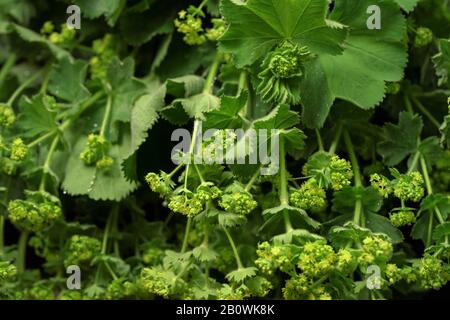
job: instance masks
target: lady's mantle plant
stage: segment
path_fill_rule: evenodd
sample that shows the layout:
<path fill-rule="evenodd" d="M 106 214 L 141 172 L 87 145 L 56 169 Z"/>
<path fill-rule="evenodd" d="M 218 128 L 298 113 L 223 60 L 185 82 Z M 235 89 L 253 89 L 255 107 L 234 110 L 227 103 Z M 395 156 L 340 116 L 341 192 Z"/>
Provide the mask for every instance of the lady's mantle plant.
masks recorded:
<path fill-rule="evenodd" d="M 81 0 L 52 2 L 24 0 L 20 4 L 0 3 L 0 299 L 255 299 L 388 299 L 413 294 L 439 294 L 450 279 L 450 197 L 450 45 L 448 0 L 267 0 L 97 1 L 93 3 Z M 267 156 L 278 160 L 271 175 L 261 175 L 261 164 L 215 162 L 221 153 L 232 151 L 254 132 L 266 130 L 264 142 L 280 144 Z M 187 149 L 175 153 L 178 163 L 171 162 L 172 131 L 183 128 L 191 131 Z M 81 8 L 82 29 L 71 29 L 66 23 L 66 7 L 74 4 Z M 76 266 L 83 271 L 81 290 L 66 287 L 66 269 Z M 246 160 L 258 152 L 255 144 L 244 150 Z M 209 138 L 201 136 L 209 129 L 217 129 Z"/>

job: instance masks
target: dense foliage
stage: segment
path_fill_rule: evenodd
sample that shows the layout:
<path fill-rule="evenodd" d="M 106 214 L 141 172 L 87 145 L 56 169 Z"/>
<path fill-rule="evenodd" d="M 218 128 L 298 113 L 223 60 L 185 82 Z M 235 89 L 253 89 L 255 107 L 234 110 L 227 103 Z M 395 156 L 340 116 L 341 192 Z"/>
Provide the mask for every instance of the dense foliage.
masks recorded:
<path fill-rule="evenodd" d="M 0 299 L 151 299 L 155 298 L 212 299 L 281 298 L 290 299 L 390 299 L 442 289 L 450 279 L 450 1 L 446 0 L 154 0 L 0 0 Z M 274 175 L 262 175 L 259 164 L 214 164 L 217 153 L 246 140 L 227 129 L 268 129 L 267 142 L 279 141 L 279 162 Z M 184 127 L 193 133 L 189 149 L 176 155 L 179 165 L 171 161 L 172 131 Z M 81 7 L 81 29 L 71 29 L 66 23 L 69 4 Z M 81 269 L 81 290 L 67 287 L 68 267 L 76 265 Z M 381 29 L 368 27 L 373 12 L 368 7 L 379 7 Z M 205 129 L 218 129 L 212 138 L 195 141 Z M 255 150 L 248 147 L 246 155 L 249 159 Z M 191 161 L 201 156 L 204 162 Z"/>

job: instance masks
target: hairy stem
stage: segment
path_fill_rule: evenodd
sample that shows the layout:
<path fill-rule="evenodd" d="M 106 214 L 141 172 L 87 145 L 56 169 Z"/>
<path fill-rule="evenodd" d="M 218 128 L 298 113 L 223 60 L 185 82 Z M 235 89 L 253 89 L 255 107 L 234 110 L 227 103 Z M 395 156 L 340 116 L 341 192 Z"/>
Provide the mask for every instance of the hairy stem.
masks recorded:
<path fill-rule="evenodd" d="M 329 150 L 330 155 L 335 153 L 341 137 L 343 129 L 343 125 L 340 123 L 339 122 L 335 136 Z"/>
<path fill-rule="evenodd" d="M 10 54 L 8 58 L 3 65 L 0 71 L 0 86 L 1 88 L 6 78 L 13 67 L 16 61 L 17 56 L 13 53 L 11 54 Z"/>
<path fill-rule="evenodd" d="M 315 129 L 316 136 L 318 145 L 320 151 L 324 151 L 324 147 L 323 142 L 319 129 Z"/>
<path fill-rule="evenodd" d="M 350 159 L 352 165 L 353 173 L 354 171 L 355 186 L 360 187 L 362 186 L 362 181 L 359 164 L 356 155 L 350 136 L 347 130 L 345 130 L 344 133 L 344 139 Z"/>
<path fill-rule="evenodd" d="M 211 93 L 214 83 L 215 78 L 219 67 L 222 60 L 222 54 L 218 53 L 215 58 L 209 70 L 207 77 L 205 81 L 203 92 L 207 93 Z"/>
<path fill-rule="evenodd" d="M 21 274 L 25 271 L 26 263 L 26 251 L 29 234 L 29 232 L 27 231 L 22 231 L 19 238 L 18 247 L 17 265 L 17 270 L 19 274 Z"/>
<path fill-rule="evenodd" d="M 15 100 L 19 97 L 22 92 L 36 81 L 41 75 L 42 71 L 39 71 L 34 74 L 29 78 L 20 86 L 18 87 L 7 102 L 7 105 L 12 106 Z"/>
<path fill-rule="evenodd" d="M 233 252 L 235 257 L 238 268 L 238 269 L 242 269 L 243 267 L 243 265 L 238 252 L 235 244 L 231 235 L 226 227 L 223 227 L 223 229 L 228 239 Z"/>
<path fill-rule="evenodd" d="M 47 176 L 50 171 L 50 166 L 52 159 L 53 156 L 59 141 L 59 136 L 56 136 L 53 141 L 47 154 L 46 159 L 43 166 L 43 171 L 40 183 L 39 189 L 40 191 L 44 191 L 45 190 L 46 180 Z"/>
<path fill-rule="evenodd" d="M 100 132 L 100 136 L 105 136 L 106 129 L 107 129 L 111 114 L 112 110 L 112 95 L 108 93 L 106 109 L 104 114 L 101 126 Z"/>
<path fill-rule="evenodd" d="M 186 251 L 188 243 L 188 238 L 190 231 L 192 222 L 192 218 L 188 218 L 187 221 L 185 230 L 184 237 L 181 250 L 181 253 L 184 253 Z"/>

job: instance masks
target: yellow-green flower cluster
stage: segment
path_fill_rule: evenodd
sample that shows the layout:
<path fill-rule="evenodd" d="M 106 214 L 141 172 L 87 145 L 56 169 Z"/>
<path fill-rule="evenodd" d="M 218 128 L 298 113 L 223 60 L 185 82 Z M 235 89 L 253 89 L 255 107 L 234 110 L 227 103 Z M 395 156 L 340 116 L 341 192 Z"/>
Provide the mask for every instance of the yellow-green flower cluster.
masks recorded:
<path fill-rule="evenodd" d="M 398 227 L 400 227 L 413 224 L 416 220 L 416 217 L 413 211 L 409 210 L 399 210 L 401 211 L 394 212 L 390 214 L 390 220 L 393 226 Z"/>
<path fill-rule="evenodd" d="M 11 281 L 15 278 L 17 274 L 17 270 L 16 266 L 8 262 L 0 262 L 0 284 L 2 284 L 4 282 Z"/>
<path fill-rule="evenodd" d="M 219 204 L 225 211 L 239 214 L 243 215 L 247 215 L 257 207 L 257 203 L 249 192 L 244 191 L 240 192 L 236 192 L 226 193 L 222 195 L 221 200 L 220 198 Z"/>
<path fill-rule="evenodd" d="M 424 27 L 420 27 L 418 28 L 417 28 L 415 37 L 414 41 L 414 45 L 416 48 L 420 48 L 425 46 L 432 42 L 433 40 L 433 32 L 428 28 Z"/>
<path fill-rule="evenodd" d="M 144 289 L 150 293 L 167 298 L 171 292 L 171 281 L 165 275 L 164 271 L 158 270 L 154 268 L 143 268 L 141 271 L 140 278 L 139 280 Z"/>
<path fill-rule="evenodd" d="M 66 256 L 63 263 L 67 266 L 72 265 L 77 265 L 85 263 L 89 263 L 93 258 L 100 254 L 101 250 L 101 243 L 98 239 L 83 235 L 73 235 L 70 239 L 67 247 Z"/>
<path fill-rule="evenodd" d="M 356 265 L 356 261 L 354 257 L 351 252 L 347 249 L 339 249 L 339 250 L 336 255 L 337 255 L 337 262 L 336 266 L 339 271 L 346 273 L 351 271 Z"/>
<path fill-rule="evenodd" d="M 98 169 L 104 169 L 110 167 L 113 163 L 113 159 L 107 155 L 109 147 L 109 143 L 104 136 L 95 134 L 90 134 L 87 139 L 86 146 L 80 155 L 80 159 L 87 165 L 90 166 L 95 164 Z"/>
<path fill-rule="evenodd" d="M 332 298 L 331 294 L 326 290 L 325 286 L 319 285 L 315 285 L 313 280 L 310 279 L 304 275 L 300 274 L 287 280 L 284 288 L 282 289 L 284 298 L 288 300 L 331 300 Z"/>
<path fill-rule="evenodd" d="M 110 34 L 106 34 L 102 39 L 98 39 L 93 42 L 92 47 L 96 55 L 90 59 L 89 63 L 90 65 L 91 77 L 94 79 L 98 79 L 103 80 L 107 78 L 108 68 L 111 62 L 115 55 L 114 44 L 114 37 Z"/>
<path fill-rule="evenodd" d="M 327 203 L 326 200 L 326 193 L 324 189 L 319 187 L 315 179 L 310 179 L 303 183 L 298 190 L 293 191 L 290 195 L 290 202 L 292 205 L 305 210 L 316 209 L 320 209 L 325 207 Z"/>
<path fill-rule="evenodd" d="M 14 139 L 10 146 L 10 159 L 14 161 L 20 162 L 24 160 L 26 157 L 28 153 L 28 147 L 21 138 L 17 138 L 15 139 Z"/>
<path fill-rule="evenodd" d="M 145 264 L 150 265 L 156 265 L 161 260 L 163 256 L 163 251 L 159 248 L 153 247 L 145 250 L 142 256 L 142 259 Z"/>
<path fill-rule="evenodd" d="M 265 274 L 271 275 L 278 269 L 284 272 L 288 272 L 288 271 L 293 269 L 292 261 L 291 260 L 293 255 L 289 247 L 280 245 L 272 245 L 266 241 L 259 244 L 256 252 L 258 257 L 254 264 Z"/>
<path fill-rule="evenodd" d="M 342 190 L 346 186 L 350 185 L 350 181 L 353 177 L 353 173 L 350 162 L 344 159 L 339 158 L 338 156 L 334 155 L 331 159 L 329 167 L 330 167 L 330 176 L 332 189 L 336 191 Z"/>
<path fill-rule="evenodd" d="M 384 176 L 376 173 L 370 176 L 370 181 L 372 186 L 377 189 L 381 196 L 385 197 L 383 198 L 388 198 L 389 196 L 393 191 L 390 180 Z"/>
<path fill-rule="evenodd" d="M 200 11 L 195 9 L 189 8 L 187 13 L 184 9 L 178 13 L 178 18 L 174 21 L 177 31 L 184 34 L 183 40 L 190 45 L 200 45 L 206 42 L 206 37 L 203 33 L 202 20 L 198 15 L 203 13 Z"/>
<path fill-rule="evenodd" d="M 0 103 L 0 127 L 4 127 L 7 128 L 14 124 L 14 123 L 16 119 L 13 109 L 8 105 L 6 104 Z"/>
<path fill-rule="evenodd" d="M 61 25 L 60 31 L 59 33 L 55 31 L 55 27 L 53 23 L 50 21 L 46 21 L 48 22 L 45 22 L 41 29 L 41 34 L 42 34 L 48 37 L 49 41 L 55 44 L 62 45 L 66 45 L 71 43 L 75 38 L 76 34 L 76 30 L 72 28 L 69 28 L 66 23 L 62 24 Z"/>
<path fill-rule="evenodd" d="M 303 272 L 307 276 L 312 278 L 320 276 L 327 273 L 332 270 L 336 262 L 336 255 L 332 247 L 326 244 L 326 242 L 322 240 L 318 240 L 314 242 L 308 242 L 303 246 L 303 250 L 299 257 L 298 266 Z"/>
<path fill-rule="evenodd" d="M 365 238 L 362 242 L 362 253 L 358 260 L 362 264 L 369 264 L 381 262 L 385 262 L 389 260 L 393 252 L 393 247 L 391 242 L 384 237 L 380 235 L 373 235 Z"/>
<path fill-rule="evenodd" d="M 424 195 L 424 181 L 422 176 L 419 172 L 415 171 L 410 173 L 400 175 L 397 179 L 394 180 L 394 195 L 398 198 L 405 201 L 410 200 L 416 202 L 420 201 L 420 200 Z"/>
<path fill-rule="evenodd" d="M 185 194 L 175 195 L 171 197 L 168 205 L 169 209 L 175 212 L 180 213 L 189 217 L 193 217 L 197 215 L 203 211 L 203 202 L 197 197 L 193 194 Z"/>
<path fill-rule="evenodd" d="M 421 262 L 418 273 L 419 273 L 420 281 L 422 286 L 427 289 L 433 289 L 438 290 L 448 282 L 450 278 L 450 274 L 448 272 L 445 268 L 442 261 L 430 255 L 426 254 L 421 260 Z"/>
<path fill-rule="evenodd" d="M 153 172 L 148 173 L 145 178 L 146 181 L 152 191 L 157 193 L 161 195 L 161 196 L 165 196 L 171 193 L 172 191 L 173 183 L 171 180 L 169 175 L 162 171 L 161 170 L 160 174 L 157 174 Z"/>
<path fill-rule="evenodd" d="M 206 33 L 205 34 L 206 38 L 211 41 L 216 41 L 222 36 L 225 31 L 225 23 L 223 19 L 218 19 L 216 18 L 211 20 L 212 24 L 213 24 L 213 28 L 207 29 Z"/>
<path fill-rule="evenodd" d="M 59 200 L 53 196 L 45 192 L 27 192 L 27 196 L 25 200 L 14 200 L 9 202 L 8 206 L 9 220 L 21 229 L 36 232 L 40 231 L 51 225 L 62 216 L 62 212 Z"/>

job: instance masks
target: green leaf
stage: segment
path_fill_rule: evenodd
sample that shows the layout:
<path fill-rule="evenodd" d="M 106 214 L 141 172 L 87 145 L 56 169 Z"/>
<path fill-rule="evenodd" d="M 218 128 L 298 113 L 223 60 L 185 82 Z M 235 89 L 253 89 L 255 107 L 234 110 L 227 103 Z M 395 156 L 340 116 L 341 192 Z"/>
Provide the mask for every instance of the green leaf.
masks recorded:
<path fill-rule="evenodd" d="M 422 202 L 420 208 L 421 211 L 429 211 L 434 213 L 435 209 L 437 208 L 445 221 L 450 214 L 450 199 L 447 195 L 439 193 L 434 193 L 436 194 L 431 194 L 426 197 Z"/>
<path fill-rule="evenodd" d="M 440 146 L 440 142 L 438 138 L 436 137 L 428 137 L 422 141 L 418 147 L 418 150 L 425 159 L 427 165 L 430 167 L 436 163 L 442 157 L 443 151 L 441 147 Z"/>
<path fill-rule="evenodd" d="M 135 66 L 133 58 L 126 58 L 122 63 L 116 56 L 109 65 L 108 74 L 108 81 L 111 86 L 112 100 L 112 109 L 111 124 L 117 121 L 124 122 L 131 122 L 131 114 L 136 98 L 145 93 L 146 89 L 146 85 L 141 81 L 134 77 L 134 70 Z"/>
<path fill-rule="evenodd" d="M 300 118 L 298 113 L 290 110 L 289 106 L 285 105 L 279 105 L 271 111 L 268 115 L 258 119 L 254 121 L 254 129 L 289 129 L 296 125 L 300 122 Z"/>
<path fill-rule="evenodd" d="M 328 235 L 333 245 L 339 247 L 337 248 L 342 248 L 346 247 L 350 243 L 361 243 L 363 239 L 371 235 L 372 232 L 369 229 L 360 227 L 352 222 L 348 222 L 341 226 L 335 226 L 331 228 Z"/>
<path fill-rule="evenodd" d="M 393 166 L 398 164 L 407 157 L 417 151 L 418 143 L 423 126 L 421 118 L 417 115 L 413 115 L 407 112 L 401 112 L 399 118 L 399 125 L 390 124 L 386 124 L 383 129 L 384 137 L 384 141 L 379 143 L 378 148 L 378 153 L 383 156 L 386 165 Z"/>
<path fill-rule="evenodd" d="M 311 242 L 319 240 L 324 240 L 324 238 L 320 236 L 310 232 L 308 230 L 302 229 L 294 229 L 287 232 L 273 237 L 272 240 L 274 244 L 279 244 L 300 243 Z"/>
<path fill-rule="evenodd" d="M 194 75 L 187 75 L 180 77 L 167 80 L 166 85 L 167 90 L 167 94 L 171 95 L 177 98 L 186 98 L 199 93 L 203 90 L 204 82 L 204 78 Z"/>
<path fill-rule="evenodd" d="M 204 245 L 201 245 L 193 249 L 193 255 L 198 261 L 203 262 L 212 262 L 217 258 L 217 254 L 215 251 L 208 247 Z"/>
<path fill-rule="evenodd" d="M 68 102 L 79 102 L 88 98 L 90 94 L 86 87 L 83 85 L 86 78 L 87 68 L 87 63 L 81 60 L 72 61 L 66 57 L 60 60 L 58 64 L 53 65 L 49 75 L 49 80 L 48 89 L 51 94 Z"/>
<path fill-rule="evenodd" d="M 403 241 L 403 236 L 401 232 L 397 228 L 393 227 L 389 219 L 385 217 L 375 213 L 367 213 L 365 216 L 366 224 L 367 228 L 376 233 L 383 233 L 389 236 L 394 244 L 399 243 Z"/>
<path fill-rule="evenodd" d="M 244 108 L 247 102 L 248 96 L 247 92 L 243 91 L 238 97 L 222 96 L 221 99 L 220 108 L 212 111 L 207 114 L 205 120 L 203 124 L 204 129 L 212 128 L 217 129 L 223 129 L 239 127 L 243 123 L 239 115 L 239 111 Z"/>
<path fill-rule="evenodd" d="M 300 151 L 304 150 L 306 135 L 301 130 L 297 128 L 292 128 L 294 129 L 284 130 L 281 134 L 283 137 L 285 145 L 286 151 L 289 154 L 294 157 L 297 157 Z"/>
<path fill-rule="evenodd" d="M 69 52 L 57 46 L 39 34 L 29 29 L 16 24 L 12 24 L 13 28 L 22 39 L 28 42 L 35 43 L 39 43 L 45 45 L 58 60 L 65 58 L 71 59 L 71 56 Z"/>
<path fill-rule="evenodd" d="M 249 278 L 251 278 L 255 276 L 257 271 L 257 268 L 253 267 L 248 267 L 246 268 L 240 268 L 231 272 L 226 275 L 227 280 L 231 282 L 240 283 Z"/>
<path fill-rule="evenodd" d="M 174 28 L 173 20 L 174 20 L 176 9 L 173 4 L 163 1 L 154 2 L 149 9 L 142 12 L 130 11 L 121 16 L 120 23 L 120 28 L 126 42 L 134 46 L 139 46 L 151 40 L 157 35 L 171 33 Z"/>
<path fill-rule="evenodd" d="M 407 12 L 408 12 L 412 11 L 420 0 L 395 0 L 395 1 L 401 8 Z"/>
<path fill-rule="evenodd" d="M 121 3 L 125 1 L 121 0 L 98 0 L 94 1 L 86 0 L 77 0 L 73 3 L 79 6 L 84 16 L 90 19 L 97 18 L 103 15 L 107 18 L 109 24 L 114 25 L 116 19 L 114 17 L 118 13 L 117 11 L 121 9 Z"/>
<path fill-rule="evenodd" d="M 222 0 L 221 5 L 222 12 L 229 26 L 225 34 L 221 37 L 219 46 L 225 52 L 234 53 L 236 64 L 240 67 L 251 64 L 266 54 L 276 45 L 286 40 L 291 41 L 302 46 L 307 46 L 314 53 L 338 54 L 342 52 L 341 44 L 346 35 L 345 30 L 330 28 L 325 21 L 328 9 L 328 0 L 251 0 L 244 2 L 237 0 Z"/>
<path fill-rule="evenodd" d="M 223 211 L 219 211 L 218 219 L 219 225 L 226 228 L 231 227 L 235 227 L 241 225 L 247 221 L 247 219 L 243 216 L 238 214 L 232 213 L 228 213 Z"/>
<path fill-rule="evenodd" d="M 439 39 L 439 52 L 432 58 L 434 65 L 437 77 L 438 77 L 438 86 L 444 86 L 450 84 L 450 76 L 449 78 L 450 70 L 450 40 L 444 39 Z"/>
<path fill-rule="evenodd" d="M 179 100 L 183 107 L 186 113 L 191 117 L 197 119 L 204 120 L 204 114 L 214 110 L 217 110 L 220 106 L 220 99 L 212 94 L 204 92 L 199 94 L 192 96 L 188 98 Z"/>
<path fill-rule="evenodd" d="M 23 136 L 31 138 L 56 130 L 58 126 L 56 122 L 56 111 L 51 110 L 45 99 L 45 95 L 39 94 L 30 99 L 27 97 L 21 100 L 19 107 L 20 107 L 20 116 L 18 125 L 24 132 Z"/>
<path fill-rule="evenodd" d="M 442 224 L 437 225 L 433 232 L 433 239 L 438 241 L 442 241 L 444 238 L 449 236 L 450 234 L 450 222 L 446 222 Z"/>
<path fill-rule="evenodd" d="M 283 217 L 284 214 L 289 214 L 291 221 L 298 218 L 304 222 L 308 225 L 316 229 L 320 226 L 320 223 L 309 217 L 305 211 L 301 209 L 287 205 L 281 205 L 276 207 L 267 209 L 263 211 L 263 216 L 265 216 L 269 221 L 275 218 Z M 265 225 L 262 227 L 261 228 L 265 227 Z"/>
<path fill-rule="evenodd" d="M 122 154 L 130 149 L 129 143 L 130 139 L 129 134 L 124 133 L 122 140 L 122 144 L 116 144 L 112 145 L 109 151 L 109 155 L 113 158 L 114 162 L 112 166 L 106 169 L 100 170 L 95 167 L 86 166 L 80 158 L 80 154 L 84 148 L 86 143 L 86 137 L 80 138 L 73 148 L 71 155 L 67 162 L 65 177 L 62 186 L 70 195 L 86 195 L 95 200 L 109 200 L 118 201 L 124 198 L 131 192 L 136 189 L 137 185 L 135 182 L 128 181 L 121 169 L 121 164 L 123 160 Z"/>
<path fill-rule="evenodd" d="M 331 104 L 335 97 L 351 102 L 364 109 L 372 108 L 384 99 L 385 81 L 399 81 L 403 76 L 403 70 L 407 61 L 406 49 L 403 40 L 406 29 L 405 19 L 396 4 L 391 1 L 381 0 L 348 0 L 336 2 L 330 18 L 346 26 L 350 29 L 349 35 L 344 45 L 344 52 L 340 55 L 318 55 L 319 62 L 313 61 L 306 65 L 306 76 L 302 84 L 302 103 L 304 107 L 305 124 L 309 127 L 322 127 Z M 378 30 L 371 30 L 367 28 L 367 8 L 371 5 L 379 5 L 382 15 L 382 28 Z"/>
<path fill-rule="evenodd" d="M 360 200 L 362 205 L 362 211 L 365 216 L 370 213 L 375 213 L 379 211 L 383 203 L 382 199 L 377 190 L 371 187 L 345 187 L 342 191 L 336 192 L 333 201 L 333 210 L 340 213 L 345 214 L 353 214 L 357 200 Z"/>
<path fill-rule="evenodd" d="M 436 219 L 434 217 L 433 212 L 429 211 L 425 211 L 427 212 L 422 213 L 420 217 L 416 222 L 413 227 L 411 231 L 411 235 L 413 239 L 420 240 L 424 241 L 422 242 L 427 246 L 431 244 L 432 235 L 432 231 L 434 227 L 437 223 Z"/>

